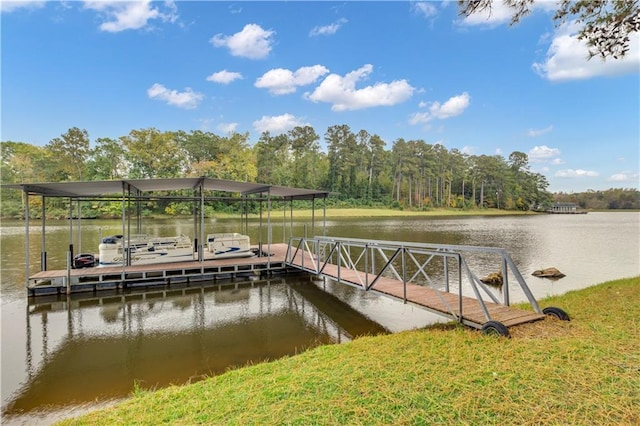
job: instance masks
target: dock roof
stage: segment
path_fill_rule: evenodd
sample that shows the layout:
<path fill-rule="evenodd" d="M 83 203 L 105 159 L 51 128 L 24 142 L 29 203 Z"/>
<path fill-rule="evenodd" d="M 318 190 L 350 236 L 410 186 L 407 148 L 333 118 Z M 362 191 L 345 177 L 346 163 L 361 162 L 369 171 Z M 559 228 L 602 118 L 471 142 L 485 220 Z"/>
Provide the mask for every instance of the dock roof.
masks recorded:
<path fill-rule="evenodd" d="M 279 197 L 287 200 L 325 198 L 330 192 L 315 190 L 227 180 L 204 177 L 191 178 L 132 179 L 70 182 L 3 184 L 2 188 L 16 189 L 24 191 L 30 194 L 54 197 L 87 198 L 121 194 L 125 191 L 137 191 L 144 193 L 174 190 L 197 189 L 202 186 L 204 190 L 220 191 L 245 195 L 260 193 L 267 193 L 271 196 Z"/>

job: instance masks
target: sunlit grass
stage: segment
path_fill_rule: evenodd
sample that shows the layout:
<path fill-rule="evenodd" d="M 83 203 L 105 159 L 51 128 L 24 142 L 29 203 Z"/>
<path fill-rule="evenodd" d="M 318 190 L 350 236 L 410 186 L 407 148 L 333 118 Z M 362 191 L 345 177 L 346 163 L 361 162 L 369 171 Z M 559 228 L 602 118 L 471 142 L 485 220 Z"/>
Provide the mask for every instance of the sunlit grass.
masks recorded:
<path fill-rule="evenodd" d="M 361 338 L 347 344 L 323 346 L 295 356 L 239 369 L 189 385 L 172 387 L 153 392 L 137 389 L 130 399 L 114 407 L 63 423 L 68 424 L 270 424 L 507 424 L 516 425 L 539 424 L 640 424 L 640 276 L 606 283 L 541 301 L 541 306 L 560 306 L 572 316 L 571 322 L 549 319 L 511 329 L 512 339 L 486 336 L 477 331 L 451 324 L 389 335 Z"/>

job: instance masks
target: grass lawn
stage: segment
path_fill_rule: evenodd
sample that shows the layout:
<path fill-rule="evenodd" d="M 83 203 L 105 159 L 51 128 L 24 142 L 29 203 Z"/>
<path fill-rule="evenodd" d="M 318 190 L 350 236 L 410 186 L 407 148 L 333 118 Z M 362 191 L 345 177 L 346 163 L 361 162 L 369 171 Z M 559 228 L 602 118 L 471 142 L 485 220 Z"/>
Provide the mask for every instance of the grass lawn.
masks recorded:
<path fill-rule="evenodd" d="M 112 407 L 75 419 L 64 420 L 62 424 L 220 424 L 243 425 L 274 424 L 470 424 L 530 425 L 537 424 L 588 425 L 601 424 L 640 424 L 640 277 L 609 282 L 540 301 L 540 306 L 560 306 L 572 316 L 571 323 L 551 318 L 511 329 L 512 339 L 484 335 L 477 331 L 451 324 L 381 336 L 359 338 L 350 343 L 319 347 L 291 357 L 234 370 L 196 383 L 153 391 L 137 390 L 130 399 Z"/>

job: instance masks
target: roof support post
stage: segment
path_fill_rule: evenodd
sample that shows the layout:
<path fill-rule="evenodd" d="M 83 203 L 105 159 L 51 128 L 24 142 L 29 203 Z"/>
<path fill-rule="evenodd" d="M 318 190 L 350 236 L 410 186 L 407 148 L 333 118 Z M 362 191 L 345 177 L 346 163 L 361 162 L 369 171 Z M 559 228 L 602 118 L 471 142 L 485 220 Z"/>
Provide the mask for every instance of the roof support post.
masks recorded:
<path fill-rule="evenodd" d="M 82 239 L 81 212 L 81 201 L 79 198 L 77 201 L 78 216 L 77 221 L 78 219 L 78 253 L 82 253 Z"/>
<path fill-rule="evenodd" d="M 325 193 L 323 200 L 323 236 L 326 236 L 326 198 L 327 198 Z"/>
<path fill-rule="evenodd" d="M 69 201 L 69 252 L 70 250 L 72 257 L 73 255 L 73 218 L 72 220 L 73 212 L 73 208 L 72 199 L 70 196 Z"/>
<path fill-rule="evenodd" d="M 267 268 L 270 269 L 271 265 L 270 259 L 271 249 L 272 231 L 271 226 L 271 215 L 270 217 L 271 209 L 271 191 L 270 188 L 267 192 L 267 247 L 268 253 Z"/>
<path fill-rule="evenodd" d="M 204 196 L 204 183 L 203 179 L 200 183 L 200 235 L 198 247 L 198 253 L 199 259 L 201 263 L 201 273 L 204 274 L 204 234 L 205 236 L 204 229 L 205 225 L 204 224 L 204 207 L 205 203 Z"/>
<path fill-rule="evenodd" d="M 126 182 L 122 180 L 122 204 L 121 208 L 122 224 L 122 263 L 121 280 L 124 287 L 125 275 L 126 258 L 125 251 L 125 237 L 126 231 L 125 233 L 126 217 L 125 211 L 126 191 Z M 130 238 L 127 236 L 127 240 Z"/>
<path fill-rule="evenodd" d="M 46 241 L 46 209 L 45 204 L 46 198 L 43 194 L 42 199 L 42 209 L 41 213 L 42 217 L 42 227 L 41 258 L 41 271 L 47 271 L 47 264 Z"/>
<path fill-rule="evenodd" d="M 312 236 L 314 237 L 316 236 L 315 231 L 315 196 L 313 196 L 312 201 Z"/>
<path fill-rule="evenodd" d="M 286 202 L 287 201 L 283 200 L 283 214 L 282 233 L 282 241 L 284 244 L 287 240 L 286 239 Z"/>
<path fill-rule="evenodd" d="M 289 235 L 291 239 L 293 236 L 293 198 L 291 198 L 290 201 L 290 218 Z"/>
<path fill-rule="evenodd" d="M 30 267 L 29 262 L 29 256 L 30 252 L 29 245 L 29 227 L 30 223 L 29 222 L 29 194 L 26 190 L 24 191 L 25 197 L 25 243 L 26 249 L 25 258 L 26 270 L 25 277 L 27 290 L 29 283 L 29 271 Z"/>

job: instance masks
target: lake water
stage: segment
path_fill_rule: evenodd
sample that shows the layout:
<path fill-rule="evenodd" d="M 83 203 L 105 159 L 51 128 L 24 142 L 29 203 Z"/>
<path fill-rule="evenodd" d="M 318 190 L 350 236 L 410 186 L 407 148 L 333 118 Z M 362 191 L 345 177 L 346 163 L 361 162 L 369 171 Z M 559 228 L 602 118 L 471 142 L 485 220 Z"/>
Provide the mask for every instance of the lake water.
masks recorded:
<path fill-rule="evenodd" d="M 213 283 L 180 289 L 142 291 L 101 296 L 45 297 L 28 302 L 25 287 L 24 223 L 3 221 L 1 228 L 2 354 L 2 424 L 45 424 L 128 396 L 135 387 L 154 388 L 189 382 L 239 366 L 295 354 L 318 345 L 346 342 L 363 335 L 393 332 L 421 327 L 444 319 L 416 307 L 329 281 L 315 281 L 304 275 L 277 276 L 266 279 L 237 280 L 224 286 Z M 370 219 L 344 219 L 327 221 L 326 235 L 341 237 L 497 247 L 506 248 L 537 298 L 583 288 L 605 281 L 640 275 L 640 215 L 637 211 L 580 215 L 560 215 Z M 64 268 L 67 248 L 72 237 L 76 251 L 96 252 L 100 236 L 121 233 L 119 221 L 82 221 L 80 244 L 76 232 L 70 237 L 68 222 L 47 221 L 48 269 Z M 144 232 L 162 237 L 182 233 L 193 236 L 192 220 L 156 220 L 145 223 Z M 311 223 L 298 221 L 291 225 L 273 224 L 274 242 L 280 242 L 290 235 L 311 235 Z M 41 225 L 33 222 L 30 232 L 30 273 L 39 270 Z M 240 232 L 237 221 L 210 220 L 206 224 L 207 232 Z M 567 277 L 554 281 L 532 277 L 532 271 L 552 266 L 559 268 Z M 253 243 L 260 239 L 258 225 L 252 222 L 248 230 Z M 323 233 L 319 220 L 314 233 Z"/>

